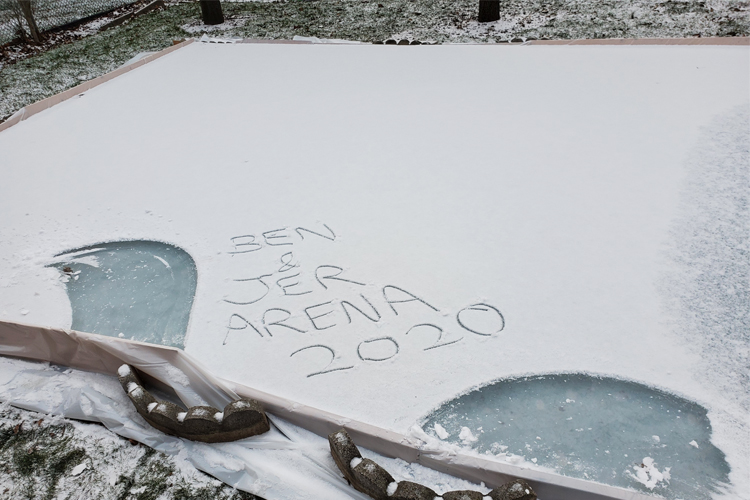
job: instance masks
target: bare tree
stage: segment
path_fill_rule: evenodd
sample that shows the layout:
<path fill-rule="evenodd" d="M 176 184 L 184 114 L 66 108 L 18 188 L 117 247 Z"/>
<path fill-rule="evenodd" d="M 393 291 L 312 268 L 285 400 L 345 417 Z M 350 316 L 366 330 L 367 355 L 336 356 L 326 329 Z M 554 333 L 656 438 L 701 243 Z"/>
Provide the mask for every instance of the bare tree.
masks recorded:
<path fill-rule="evenodd" d="M 34 17 L 37 5 L 37 0 L 0 0 L 0 8 L 10 12 L 12 16 L 16 31 L 19 37 L 26 41 L 30 41 L 41 44 L 42 38 Z M 30 40 L 27 34 L 27 28 L 30 35 Z"/>
<path fill-rule="evenodd" d="M 499 10 L 500 4 L 499 0 L 479 0 L 478 22 L 488 22 L 497 21 L 500 17 Z"/>
<path fill-rule="evenodd" d="M 202 12 L 202 18 L 205 25 L 212 25 L 224 23 L 224 18 L 221 5 L 220 0 L 200 0 L 200 5 Z"/>

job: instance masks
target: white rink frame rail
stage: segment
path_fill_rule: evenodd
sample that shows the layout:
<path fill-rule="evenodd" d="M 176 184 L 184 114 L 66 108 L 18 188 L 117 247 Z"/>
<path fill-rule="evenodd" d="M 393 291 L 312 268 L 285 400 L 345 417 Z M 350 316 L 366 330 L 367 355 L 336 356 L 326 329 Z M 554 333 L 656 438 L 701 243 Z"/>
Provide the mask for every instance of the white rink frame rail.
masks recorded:
<path fill-rule="evenodd" d="M 197 39 L 189 39 L 157 52 L 98 77 L 83 83 L 65 91 L 22 108 L 0 124 L 0 132 L 42 111 L 83 93 L 99 85 L 190 44 Z M 709 38 L 661 39 L 594 39 L 572 40 L 535 40 L 522 43 L 510 44 L 494 44 L 499 47 L 525 45 L 736 45 L 741 46 L 750 44 L 750 37 L 713 37 Z M 236 43 L 304 44 L 312 43 L 308 41 L 250 39 L 244 39 Z"/>

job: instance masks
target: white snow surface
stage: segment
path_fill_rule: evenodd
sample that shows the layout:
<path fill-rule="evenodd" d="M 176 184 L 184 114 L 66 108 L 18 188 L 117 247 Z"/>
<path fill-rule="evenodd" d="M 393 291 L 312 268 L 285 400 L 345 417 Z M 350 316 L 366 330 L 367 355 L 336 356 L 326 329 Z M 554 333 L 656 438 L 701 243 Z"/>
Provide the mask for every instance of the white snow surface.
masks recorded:
<path fill-rule="evenodd" d="M 398 487 L 398 483 L 394 481 L 388 484 L 387 489 L 386 491 L 388 496 L 393 496 L 393 495 L 396 491 Z"/>
<path fill-rule="evenodd" d="M 443 426 L 438 423 L 434 423 L 434 428 L 435 432 L 440 439 L 447 439 L 450 435 Z"/>
<path fill-rule="evenodd" d="M 76 476 L 81 474 L 88 466 L 85 462 L 76 466 L 71 470 L 70 475 L 72 476 Z"/>
<path fill-rule="evenodd" d="M 705 126 L 734 109 L 748 107 L 748 47 L 705 46 L 562 47 L 420 46 L 397 52 L 384 46 L 221 44 L 194 43 L 0 132 L 0 233 L 0 319 L 68 328 L 72 313 L 58 271 L 44 267 L 59 252 L 100 242 L 125 239 L 152 239 L 180 245 L 196 260 L 199 278 L 185 349 L 218 376 L 347 417 L 402 432 L 446 399 L 501 377 L 541 373 L 583 371 L 639 381 L 692 399 L 709 407 L 715 442 L 728 456 L 734 484 L 749 486 L 747 411 L 737 402 L 746 397 L 740 384 L 718 392 L 706 370 L 723 370 L 719 363 L 708 367 L 678 333 L 656 283 L 674 265 L 665 256 L 672 222 L 679 217 L 686 158 Z"/>
<path fill-rule="evenodd" d="M 634 465 L 633 468 L 635 472 L 627 471 L 625 472 L 632 477 L 632 478 L 645 486 L 650 490 L 652 490 L 663 482 L 668 483 L 671 478 L 669 472 L 671 468 L 667 467 L 662 472 L 656 466 L 653 459 L 649 457 L 645 457 L 640 465 Z"/>
<path fill-rule="evenodd" d="M 471 430 L 467 427 L 462 427 L 460 432 L 459 434 L 459 438 L 466 444 L 473 443 L 471 442 L 475 442 L 479 439 L 478 438 L 474 436 Z"/>
<path fill-rule="evenodd" d="M 169 378 L 170 383 L 180 385 L 186 387 L 190 385 L 189 379 L 182 370 L 172 365 L 165 365 L 165 369 Z"/>

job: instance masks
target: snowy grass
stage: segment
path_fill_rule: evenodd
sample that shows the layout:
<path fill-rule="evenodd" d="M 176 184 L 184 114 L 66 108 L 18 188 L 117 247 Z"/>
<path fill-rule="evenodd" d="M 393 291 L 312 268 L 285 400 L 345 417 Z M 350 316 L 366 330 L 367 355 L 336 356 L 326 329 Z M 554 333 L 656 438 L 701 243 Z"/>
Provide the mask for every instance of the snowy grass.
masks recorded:
<path fill-rule="evenodd" d="M 16 409 L 3 404 L 0 408 L 0 498 L 12 499 L 46 500 L 76 498 L 101 498 L 121 500 L 162 500 L 167 498 L 177 500 L 253 500 L 259 498 L 247 493 L 237 491 L 195 469 L 186 461 L 159 453 L 150 448 L 120 437 L 97 424 L 83 423 Z"/>
<path fill-rule="evenodd" d="M 477 0 L 320 0 L 312 2 L 301 0 L 223 2 L 223 8 L 227 22 L 221 26 L 209 28 L 202 25 L 197 2 L 172 1 L 169 8 L 141 16 L 122 26 L 92 35 L 13 64 L 0 61 L 0 119 L 4 119 L 20 108 L 112 70 L 140 52 L 158 50 L 168 47 L 176 40 L 198 36 L 205 30 L 215 36 L 269 39 L 291 39 L 294 35 L 355 40 L 370 42 L 381 41 L 392 37 L 455 43 L 471 42 L 486 43 L 500 42 L 518 38 L 548 38 L 552 39 L 747 36 L 750 32 L 750 0 L 673 1 L 635 0 L 507 0 L 502 3 L 501 19 L 497 22 L 480 24 L 476 22 Z"/>
<path fill-rule="evenodd" d="M 123 26 L 95 34 L 4 67 L 0 71 L 0 119 L 25 106 L 113 70 L 139 52 L 160 50 L 172 44 L 172 40 L 186 37 L 186 33 L 177 26 L 184 23 L 191 10 L 197 16 L 198 7 L 181 5 L 152 15 L 145 15 Z"/>

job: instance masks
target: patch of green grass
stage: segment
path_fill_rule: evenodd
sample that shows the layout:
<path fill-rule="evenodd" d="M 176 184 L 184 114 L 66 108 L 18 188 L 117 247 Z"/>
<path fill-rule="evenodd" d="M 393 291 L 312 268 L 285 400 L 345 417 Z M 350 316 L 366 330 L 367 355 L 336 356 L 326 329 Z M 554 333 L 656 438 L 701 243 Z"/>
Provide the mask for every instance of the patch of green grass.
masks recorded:
<path fill-rule="evenodd" d="M 173 40 L 184 38 L 188 35 L 178 27 L 198 15 L 199 9 L 193 4 L 184 4 L 159 12 L 144 15 L 123 26 L 96 34 L 52 49 L 44 53 L 5 67 L 0 72 L 0 117 L 4 117 L 24 106 L 67 89 L 113 70 L 140 52 L 161 50 L 171 45 Z"/>
<path fill-rule="evenodd" d="M 13 455 L 13 460 L 15 467 L 22 475 L 27 476 L 38 473 L 45 464 L 47 456 L 45 454 L 33 449 L 27 450 L 19 447 Z"/>
<path fill-rule="evenodd" d="M 81 448 L 76 448 L 58 456 L 50 457 L 51 463 L 47 469 L 48 483 L 47 494 L 46 498 L 49 500 L 55 496 L 58 482 L 61 476 L 69 471 L 75 466 L 81 463 L 86 457 L 86 453 Z"/>
<path fill-rule="evenodd" d="M 254 496 L 238 491 L 194 469 L 187 474 L 176 466 L 174 459 L 143 445 L 130 443 L 96 424 L 73 423 L 59 419 L 53 423 L 44 416 L 0 405 L 0 478 L 0 498 L 40 500 L 83 498 L 102 498 L 122 500 L 155 500 L 160 497 L 184 500 L 261 500 Z M 90 466 L 77 476 L 70 476 L 73 467 L 85 462 Z"/>
<path fill-rule="evenodd" d="M 172 500 L 213 500 L 219 497 L 220 487 L 208 486 L 198 489 L 191 489 L 182 485 L 175 488 L 172 494 Z M 229 500 L 259 500 L 258 498 L 248 493 L 237 491 L 235 495 Z"/>
<path fill-rule="evenodd" d="M 125 500 L 131 498 L 138 500 L 154 500 L 167 490 L 171 485 L 168 478 L 172 476 L 175 472 L 174 466 L 162 460 L 163 457 L 153 449 L 146 447 L 144 451 L 132 473 L 128 476 L 120 476 L 117 483 L 122 488 L 118 496 L 118 500 Z"/>
<path fill-rule="evenodd" d="M 50 499 L 55 496 L 56 488 L 59 478 L 73 467 L 83 461 L 87 456 L 84 450 L 71 446 L 71 424 L 65 424 L 42 426 L 38 423 L 0 427 L 0 457 L 9 457 L 10 467 L 26 481 L 26 489 L 29 497 Z M 34 485 L 40 478 L 47 486 L 45 495 L 40 498 Z"/>
<path fill-rule="evenodd" d="M 116 480 L 116 485 L 120 490 L 116 500 L 126 500 L 135 484 L 134 474 L 132 474 L 129 476 L 122 475 Z"/>

